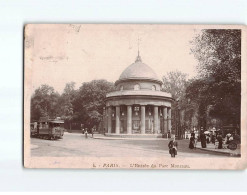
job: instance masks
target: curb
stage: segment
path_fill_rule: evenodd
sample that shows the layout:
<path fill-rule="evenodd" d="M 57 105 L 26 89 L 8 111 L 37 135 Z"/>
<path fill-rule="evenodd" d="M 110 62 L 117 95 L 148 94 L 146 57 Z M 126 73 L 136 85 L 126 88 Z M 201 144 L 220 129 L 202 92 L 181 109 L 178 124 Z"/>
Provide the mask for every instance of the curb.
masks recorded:
<path fill-rule="evenodd" d="M 195 149 L 200 149 L 200 150 L 214 152 L 224 154 L 229 154 L 227 155 L 232 156 L 241 157 L 241 154 L 236 154 L 222 151 L 208 150 L 210 149 L 201 148 L 197 148 Z"/>

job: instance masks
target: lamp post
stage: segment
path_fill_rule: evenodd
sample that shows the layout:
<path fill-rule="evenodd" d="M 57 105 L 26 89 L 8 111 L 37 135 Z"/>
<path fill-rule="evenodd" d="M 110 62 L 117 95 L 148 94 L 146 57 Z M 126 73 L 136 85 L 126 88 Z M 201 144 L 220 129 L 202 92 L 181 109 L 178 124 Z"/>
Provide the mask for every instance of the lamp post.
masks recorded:
<path fill-rule="evenodd" d="M 178 107 L 178 139 L 181 139 L 181 131 L 180 118 L 180 107 Z"/>
<path fill-rule="evenodd" d="M 103 107 L 102 121 L 102 126 L 101 133 L 105 134 L 106 120 L 106 109 L 107 108 Z"/>
<path fill-rule="evenodd" d="M 176 134 L 178 139 L 181 139 L 181 134 L 180 119 L 180 112 L 179 101 L 179 97 L 176 101 L 175 114 L 175 132 L 176 130 L 175 134 Z"/>

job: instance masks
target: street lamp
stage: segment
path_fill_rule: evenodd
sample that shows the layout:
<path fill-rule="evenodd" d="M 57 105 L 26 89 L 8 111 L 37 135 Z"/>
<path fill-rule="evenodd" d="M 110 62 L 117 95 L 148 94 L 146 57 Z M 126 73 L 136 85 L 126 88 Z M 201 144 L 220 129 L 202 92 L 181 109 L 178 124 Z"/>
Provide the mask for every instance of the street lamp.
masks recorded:
<path fill-rule="evenodd" d="M 175 115 L 175 121 L 176 119 L 175 124 L 175 132 L 176 130 L 175 134 L 178 136 L 178 139 L 181 139 L 181 135 L 180 120 L 180 111 L 179 102 L 179 98 L 176 99 Z"/>

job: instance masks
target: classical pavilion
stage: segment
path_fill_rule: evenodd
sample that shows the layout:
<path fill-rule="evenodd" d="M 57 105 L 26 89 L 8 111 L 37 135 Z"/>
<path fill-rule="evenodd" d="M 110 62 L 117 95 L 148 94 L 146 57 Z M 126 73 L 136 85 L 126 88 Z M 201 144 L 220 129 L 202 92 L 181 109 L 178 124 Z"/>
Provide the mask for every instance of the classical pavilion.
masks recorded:
<path fill-rule="evenodd" d="M 127 67 L 122 73 L 119 78 L 115 83 L 116 91 L 111 92 L 106 95 L 106 105 L 104 119 L 105 136 L 110 136 L 131 137 L 135 136 L 140 137 L 167 137 L 168 133 L 171 132 L 171 103 L 173 100 L 171 94 L 161 91 L 162 85 L 163 84 L 154 71 L 147 65 L 143 63 L 138 50 L 138 55 L 134 63 Z"/>

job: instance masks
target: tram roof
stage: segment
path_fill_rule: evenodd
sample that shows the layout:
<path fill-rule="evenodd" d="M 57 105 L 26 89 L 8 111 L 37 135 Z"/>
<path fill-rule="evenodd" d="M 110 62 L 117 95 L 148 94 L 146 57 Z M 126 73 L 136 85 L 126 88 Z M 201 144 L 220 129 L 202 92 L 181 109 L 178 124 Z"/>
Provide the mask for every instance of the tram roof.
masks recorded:
<path fill-rule="evenodd" d="M 53 123 L 58 123 L 56 124 L 60 123 L 61 124 L 62 123 L 63 125 L 64 121 L 60 120 L 51 120 L 48 122 Z"/>

